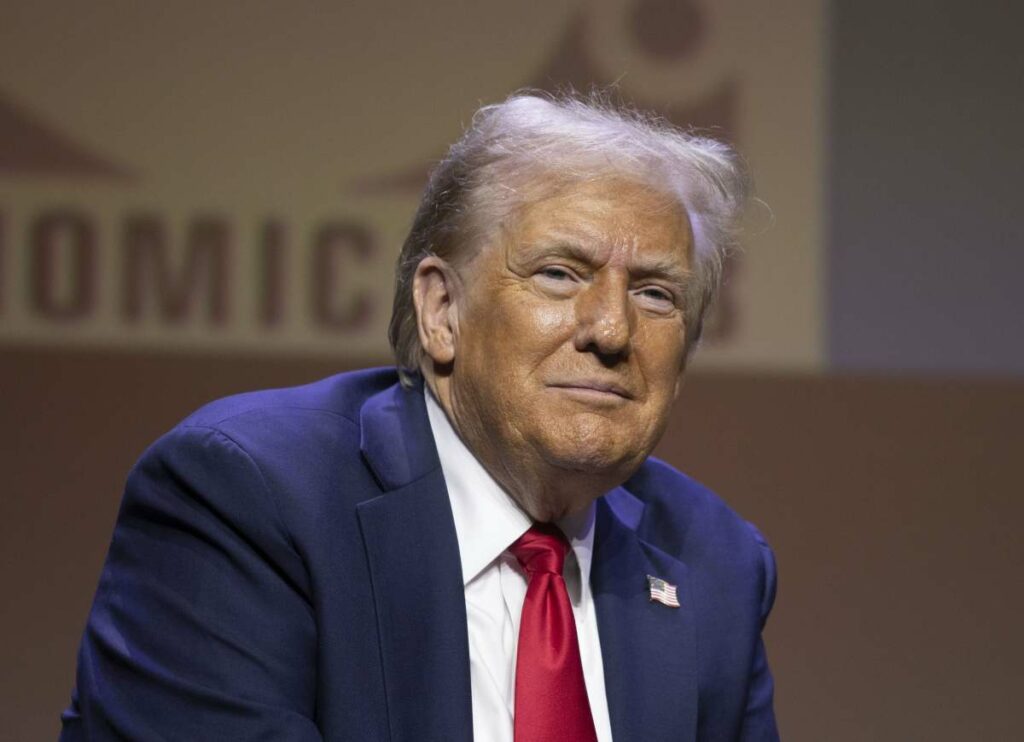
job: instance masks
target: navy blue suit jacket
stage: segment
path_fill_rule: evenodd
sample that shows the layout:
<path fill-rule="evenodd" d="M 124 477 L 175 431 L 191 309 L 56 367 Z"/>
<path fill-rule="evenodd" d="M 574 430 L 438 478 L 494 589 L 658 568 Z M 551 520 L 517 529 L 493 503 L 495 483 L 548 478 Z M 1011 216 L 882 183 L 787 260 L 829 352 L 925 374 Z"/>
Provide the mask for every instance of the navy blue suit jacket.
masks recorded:
<path fill-rule="evenodd" d="M 304 387 L 244 394 L 212 403 L 190 416 L 148 450 L 131 473 L 81 647 L 75 693 L 63 720 L 62 740 L 359 740 L 470 742 L 472 735 L 467 626 L 458 544 L 444 481 L 420 389 L 402 390 L 392 370 L 372 370 L 336 376 Z M 775 595 L 774 562 L 765 541 L 712 493 L 661 462 L 650 459 L 633 478 L 598 501 L 592 580 L 613 736 L 617 742 L 776 740 L 772 684 L 760 632 Z M 656 575 L 678 586 L 679 610 L 649 601 L 645 575 Z"/>

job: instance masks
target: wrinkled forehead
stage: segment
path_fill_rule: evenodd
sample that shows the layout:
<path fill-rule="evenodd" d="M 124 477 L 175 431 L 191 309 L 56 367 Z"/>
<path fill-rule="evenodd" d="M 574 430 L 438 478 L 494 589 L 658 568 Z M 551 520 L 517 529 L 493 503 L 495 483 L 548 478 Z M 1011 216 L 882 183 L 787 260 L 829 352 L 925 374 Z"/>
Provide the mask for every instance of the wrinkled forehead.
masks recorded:
<path fill-rule="evenodd" d="M 480 194 L 475 216 L 481 219 L 476 228 L 481 238 L 479 246 L 502 243 L 510 238 L 516 242 L 528 244 L 536 240 L 582 240 L 592 244 L 650 244 L 681 251 L 687 263 L 692 257 L 694 232 L 688 212 L 680 195 L 616 173 L 604 173 L 584 176 L 546 171 L 541 171 L 512 183 L 493 184 Z"/>
<path fill-rule="evenodd" d="M 531 181 L 521 189 L 521 202 L 508 215 L 513 220 L 541 214 L 549 216 L 559 212 L 567 216 L 577 213 L 592 218 L 611 213 L 621 216 L 633 215 L 638 219 L 660 216 L 674 217 L 682 221 L 687 221 L 686 210 L 682 202 L 676 195 L 643 182 L 617 175 L 603 175 L 584 178 L 569 178 L 554 176 L 547 179 Z"/>

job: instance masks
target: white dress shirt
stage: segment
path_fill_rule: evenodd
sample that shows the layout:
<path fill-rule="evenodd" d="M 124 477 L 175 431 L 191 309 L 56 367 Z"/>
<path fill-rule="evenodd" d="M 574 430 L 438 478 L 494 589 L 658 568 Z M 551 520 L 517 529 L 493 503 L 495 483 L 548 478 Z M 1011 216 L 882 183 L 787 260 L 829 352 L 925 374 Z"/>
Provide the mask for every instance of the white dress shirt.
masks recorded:
<path fill-rule="evenodd" d="M 529 529 L 532 522 L 466 447 L 429 391 L 425 391 L 426 405 L 451 504 L 458 541 L 465 592 L 468 630 L 474 741 L 479 742 L 513 742 L 515 670 L 520 619 L 528 585 L 527 575 L 507 548 Z M 557 523 L 573 547 L 562 569 L 576 623 L 586 689 L 599 742 L 612 742 L 598 629 L 589 581 L 594 537 L 594 505 Z"/>

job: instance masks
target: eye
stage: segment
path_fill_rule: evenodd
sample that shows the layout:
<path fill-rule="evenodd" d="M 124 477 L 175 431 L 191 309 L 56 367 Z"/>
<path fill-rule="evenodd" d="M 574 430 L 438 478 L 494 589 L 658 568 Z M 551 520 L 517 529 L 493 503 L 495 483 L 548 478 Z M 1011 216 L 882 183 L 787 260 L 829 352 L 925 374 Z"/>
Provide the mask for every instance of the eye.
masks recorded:
<path fill-rule="evenodd" d="M 539 267 L 534 274 L 534 280 L 539 288 L 548 295 L 559 298 L 565 298 L 573 295 L 579 286 L 578 275 L 570 268 L 558 264 Z"/>
<path fill-rule="evenodd" d="M 540 275 L 553 280 L 559 281 L 572 280 L 572 274 L 566 269 L 556 266 L 547 266 L 539 271 Z"/>
<path fill-rule="evenodd" d="M 654 287 L 641 289 L 641 293 L 645 296 L 655 299 L 671 302 L 673 298 L 666 290 Z"/>
<path fill-rule="evenodd" d="M 675 296 L 669 291 L 661 287 L 652 285 L 639 288 L 634 293 L 634 295 L 642 305 L 656 311 L 667 312 L 675 309 Z"/>

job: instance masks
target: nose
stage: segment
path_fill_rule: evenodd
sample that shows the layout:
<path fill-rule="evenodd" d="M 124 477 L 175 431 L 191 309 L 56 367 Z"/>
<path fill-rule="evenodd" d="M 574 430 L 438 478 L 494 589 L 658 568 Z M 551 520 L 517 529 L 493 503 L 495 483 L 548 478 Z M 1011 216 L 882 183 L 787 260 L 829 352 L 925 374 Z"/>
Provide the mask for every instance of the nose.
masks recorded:
<path fill-rule="evenodd" d="M 627 280 L 623 278 L 601 277 L 576 296 L 576 313 L 577 327 L 574 340 L 576 350 L 582 352 L 594 352 L 604 363 L 613 363 L 625 358 L 630 353 L 635 321 L 635 309 L 630 300 Z"/>

